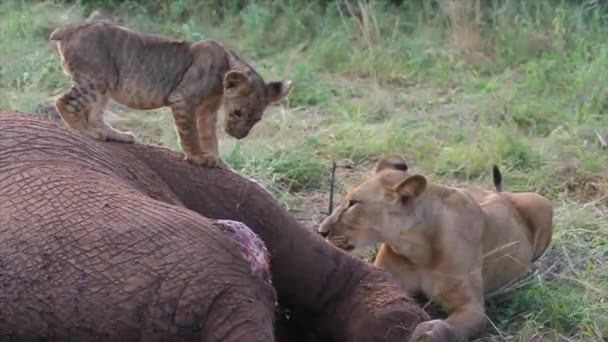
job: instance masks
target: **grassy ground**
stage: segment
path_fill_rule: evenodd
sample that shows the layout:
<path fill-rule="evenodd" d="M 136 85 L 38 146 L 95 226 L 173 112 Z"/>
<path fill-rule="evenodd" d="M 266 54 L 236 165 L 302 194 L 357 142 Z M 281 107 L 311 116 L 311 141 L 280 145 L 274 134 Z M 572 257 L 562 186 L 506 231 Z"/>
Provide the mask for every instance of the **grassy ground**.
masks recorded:
<path fill-rule="evenodd" d="M 270 109 L 248 138 L 238 142 L 221 134 L 221 154 L 231 166 L 260 180 L 307 226 L 312 227 L 321 219 L 326 208 L 330 163 L 338 162 L 338 189 L 340 193 L 367 175 L 374 161 L 388 153 L 404 154 L 413 168 L 435 181 L 453 184 L 490 186 L 491 163 L 500 164 L 508 190 L 536 190 L 550 197 L 555 203 L 555 233 L 553 243 L 535 271 L 515 290 L 492 297 L 488 302 L 488 316 L 493 321 L 482 340 L 553 341 L 605 341 L 608 337 L 608 153 L 598 136 L 608 139 L 608 28 L 597 1 L 583 1 L 584 6 L 555 1 L 495 1 L 496 6 L 477 9 L 472 1 L 449 1 L 407 2 L 400 9 L 374 2 L 352 1 L 352 6 L 331 6 L 323 12 L 317 2 L 276 1 L 269 7 L 253 2 L 241 11 L 205 7 L 205 1 L 156 1 L 152 10 L 126 1 L 114 12 L 130 26 L 191 39 L 219 38 L 251 62 L 266 79 L 291 78 L 296 85 L 288 100 Z M 0 3 L 0 107 L 30 111 L 38 104 L 70 86 L 46 40 L 51 30 L 61 24 L 82 21 L 91 7 L 42 2 L 26 5 L 21 1 L 8 0 Z M 143 113 L 117 109 L 116 127 L 133 129 L 142 140 L 178 149 L 171 117 L 166 109 Z"/>

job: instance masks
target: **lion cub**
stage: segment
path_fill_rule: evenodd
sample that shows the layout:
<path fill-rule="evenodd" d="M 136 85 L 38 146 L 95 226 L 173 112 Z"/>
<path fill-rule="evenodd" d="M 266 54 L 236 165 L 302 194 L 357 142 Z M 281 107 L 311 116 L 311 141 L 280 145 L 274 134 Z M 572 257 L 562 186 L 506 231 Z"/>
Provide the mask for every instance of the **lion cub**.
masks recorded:
<path fill-rule="evenodd" d="M 80 25 L 57 29 L 50 34 L 49 40 L 55 43 L 66 74 L 71 76 L 74 83 L 70 90 L 58 98 L 55 105 L 67 125 L 95 139 L 130 143 L 136 141 L 133 133 L 117 131 L 103 120 L 103 111 L 110 98 L 133 109 L 148 110 L 167 106 L 171 108 L 180 144 L 186 159 L 198 164 L 214 167 L 218 162 L 218 144 L 216 135 L 217 111 L 223 105 L 226 112 L 225 131 L 234 138 L 241 139 L 247 136 L 250 130 L 262 117 L 267 106 L 280 100 L 290 92 L 292 83 L 288 80 L 266 83 L 254 69 L 218 41 L 206 40 L 191 43 L 162 36 L 139 32 L 105 21 L 94 21 Z"/>
<path fill-rule="evenodd" d="M 381 247 L 374 264 L 390 273 L 409 295 L 421 294 L 436 301 L 448 314 L 447 319 L 424 322 L 415 329 L 411 341 L 454 341 L 467 340 L 479 333 L 485 324 L 484 296 L 524 275 L 532 263 L 542 255 L 551 241 L 553 225 L 553 206 L 548 199 L 536 193 L 510 193 L 501 191 L 501 177 L 498 167 L 493 168 L 496 191 L 454 188 L 428 182 L 425 176 L 409 173 L 406 162 L 400 156 L 388 156 L 377 164 L 374 175 L 348 193 L 334 211 L 318 226 L 318 232 L 339 248 L 351 251 L 381 242 Z"/>

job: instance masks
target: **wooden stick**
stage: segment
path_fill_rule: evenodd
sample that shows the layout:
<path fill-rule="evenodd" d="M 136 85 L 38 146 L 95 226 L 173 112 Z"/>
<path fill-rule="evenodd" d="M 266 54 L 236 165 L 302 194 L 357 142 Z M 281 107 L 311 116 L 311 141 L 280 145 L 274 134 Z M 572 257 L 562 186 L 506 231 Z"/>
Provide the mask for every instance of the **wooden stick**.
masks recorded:
<path fill-rule="evenodd" d="M 606 141 L 598 131 L 596 130 L 595 132 L 598 139 L 602 147 L 602 149 L 606 149 L 608 147 L 608 143 Z"/>
<path fill-rule="evenodd" d="M 333 203 L 335 184 L 335 177 L 336 165 L 335 161 L 333 161 L 332 166 L 331 178 L 330 185 L 330 193 L 328 211 L 328 216 L 332 214 L 333 208 Z"/>

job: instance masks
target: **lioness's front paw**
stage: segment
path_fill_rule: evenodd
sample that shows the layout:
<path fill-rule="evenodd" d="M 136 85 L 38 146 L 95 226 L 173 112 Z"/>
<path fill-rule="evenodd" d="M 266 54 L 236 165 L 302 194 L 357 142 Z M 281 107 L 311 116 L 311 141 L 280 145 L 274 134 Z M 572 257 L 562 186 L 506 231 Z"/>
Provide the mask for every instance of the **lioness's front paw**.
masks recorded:
<path fill-rule="evenodd" d="M 436 319 L 438 320 L 433 320 L 424 322 L 418 325 L 415 329 L 409 342 L 457 342 L 464 341 L 463 339 L 458 337 L 453 330 L 453 329 L 448 323 L 443 320 Z"/>
<path fill-rule="evenodd" d="M 199 155 L 186 155 L 185 159 L 197 165 L 200 165 L 206 167 L 217 167 L 220 162 L 220 160 L 217 156 L 210 154 L 201 154 Z"/>

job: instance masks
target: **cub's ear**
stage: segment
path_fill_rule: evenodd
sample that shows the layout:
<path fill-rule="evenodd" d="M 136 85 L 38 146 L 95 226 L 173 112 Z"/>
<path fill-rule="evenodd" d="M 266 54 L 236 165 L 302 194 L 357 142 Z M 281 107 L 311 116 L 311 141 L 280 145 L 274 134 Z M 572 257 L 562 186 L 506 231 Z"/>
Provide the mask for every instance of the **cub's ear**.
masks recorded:
<path fill-rule="evenodd" d="M 375 170 L 375 174 L 385 169 L 392 169 L 402 171 L 407 171 L 408 167 L 404 158 L 398 155 L 390 155 L 385 157 L 376 164 Z"/>
<path fill-rule="evenodd" d="M 224 90 L 229 93 L 241 95 L 247 95 L 252 92 L 251 82 L 248 77 L 248 76 L 241 72 L 236 70 L 232 70 L 227 73 L 224 77 L 223 84 Z"/>
<path fill-rule="evenodd" d="M 406 197 L 407 198 L 412 196 L 417 197 L 421 195 L 425 190 L 427 186 L 427 180 L 424 176 L 420 175 L 413 175 L 408 177 L 395 186 L 394 191 L 400 194 L 402 198 Z"/>
<path fill-rule="evenodd" d="M 267 87 L 267 91 L 269 102 L 277 102 L 288 94 L 291 90 L 293 83 L 291 80 L 287 80 L 283 81 L 279 81 L 269 82 L 266 87 Z"/>

